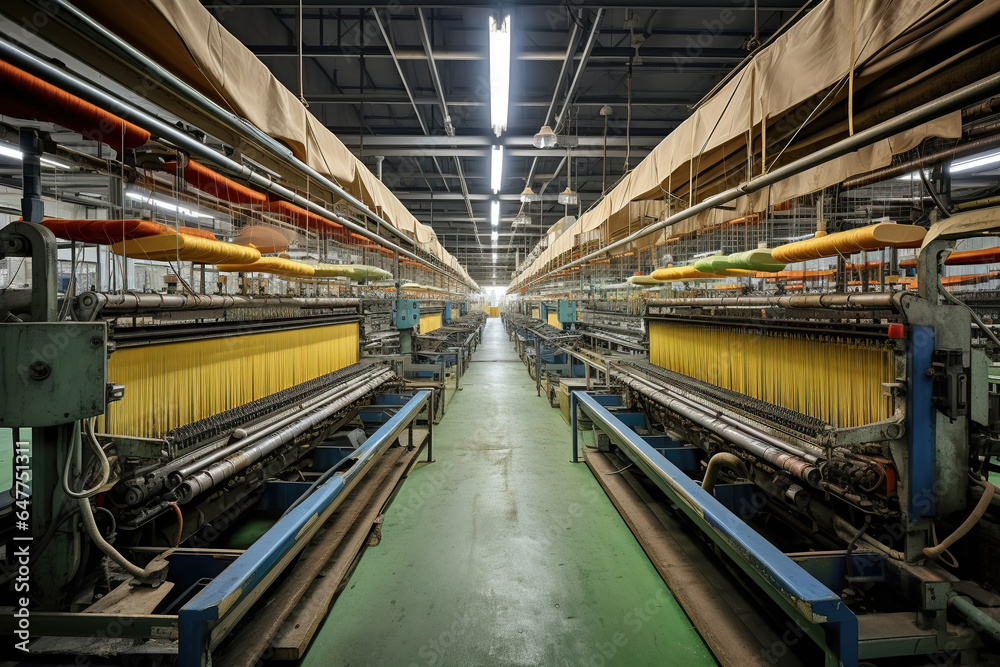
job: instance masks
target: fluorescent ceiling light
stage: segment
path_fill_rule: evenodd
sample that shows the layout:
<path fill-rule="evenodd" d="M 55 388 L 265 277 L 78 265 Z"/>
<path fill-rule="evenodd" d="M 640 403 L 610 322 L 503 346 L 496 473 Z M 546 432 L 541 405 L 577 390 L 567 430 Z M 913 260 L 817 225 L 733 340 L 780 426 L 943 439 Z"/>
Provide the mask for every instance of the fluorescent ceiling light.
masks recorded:
<path fill-rule="evenodd" d="M 503 146 L 493 146 L 491 153 L 491 188 L 494 194 L 499 193 L 502 183 L 503 157 Z"/>
<path fill-rule="evenodd" d="M 544 125 L 540 130 L 533 138 L 533 145 L 537 148 L 553 148 L 557 143 L 557 136 L 550 126 Z"/>
<path fill-rule="evenodd" d="M 138 201 L 167 211 L 177 213 L 178 215 L 195 219 L 212 219 L 212 216 L 201 213 L 197 211 L 180 206 L 167 201 L 156 198 L 151 195 L 132 191 L 127 191 L 126 197 L 134 201 Z"/>
<path fill-rule="evenodd" d="M 0 144 L 0 155 L 12 158 L 18 160 L 22 160 L 24 155 L 18 150 L 5 144 Z M 39 161 L 44 165 L 60 169 L 67 170 L 72 169 L 73 166 L 60 161 L 42 156 Z"/>
<path fill-rule="evenodd" d="M 494 230 L 491 234 L 491 241 L 494 242 L 494 243 L 498 241 L 498 232 Z"/>
<path fill-rule="evenodd" d="M 491 202 L 491 208 L 490 212 L 491 220 L 491 226 L 495 227 L 499 227 L 500 209 L 500 202 L 496 200 Z M 494 230 L 494 236 L 496 233 Z"/>
<path fill-rule="evenodd" d="M 497 17 L 491 16 L 489 21 L 490 73 L 491 122 L 493 130 L 498 138 L 507 127 L 510 71 L 510 15 L 503 17 L 502 22 L 498 24 Z"/>
<path fill-rule="evenodd" d="M 498 256 L 496 252 L 493 252 L 492 255 L 492 262 L 494 263 L 498 262 L 497 261 Z"/>
<path fill-rule="evenodd" d="M 974 170 L 980 167 L 991 165 L 1000 162 L 1000 152 L 993 153 L 979 156 L 970 159 L 952 163 L 949 170 L 952 173 Z"/>

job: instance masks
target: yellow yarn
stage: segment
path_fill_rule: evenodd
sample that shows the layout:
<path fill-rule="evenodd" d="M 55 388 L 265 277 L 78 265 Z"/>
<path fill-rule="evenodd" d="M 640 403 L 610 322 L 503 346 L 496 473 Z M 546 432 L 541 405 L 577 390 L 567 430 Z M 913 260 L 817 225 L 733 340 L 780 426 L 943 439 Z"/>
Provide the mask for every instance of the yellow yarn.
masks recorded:
<path fill-rule="evenodd" d="M 780 262 L 791 263 L 841 255 L 847 255 L 855 252 L 881 249 L 887 247 L 907 248 L 919 247 L 927 230 L 917 226 L 892 223 L 879 223 L 870 226 L 829 234 L 818 235 L 811 239 L 791 243 L 779 246 L 771 251 L 772 258 Z"/>
<path fill-rule="evenodd" d="M 253 262 L 260 259 L 260 253 L 253 247 L 238 245 L 186 234 L 170 233 L 128 240 L 113 244 L 111 248 L 112 252 L 132 258 L 162 261 L 187 261 L 211 264 L 219 264 L 225 262 L 239 263 L 243 264 Z"/>
<path fill-rule="evenodd" d="M 106 427 L 102 418 L 101 431 L 143 437 L 159 437 L 169 430 L 268 395 L 357 362 L 358 358 L 358 326 L 355 322 L 321 327 L 118 349 L 109 357 L 109 380 L 125 386 L 124 399 L 110 404 Z"/>
<path fill-rule="evenodd" d="M 218 270 L 222 272 L 259 272 L 291 277 L 310 277 L 315 275 L 315 269 L 307 264 L 281 257 L 261 257 L 256 262 L 235 264 L 235 263 L 220 264 Z"/>
<path fill-rule="evenodd" d="M 654 364 L 694 378 L 821 419 L 837 427 L 855 427 L 889 418 L 889 404 L 882 392 L 882 384 L 893 381 L 893 353 L 891 349 L 870 341 L 845 339 L 820 340 L 742 331 L 720 326 L 691 325 L 651 320 L 649 324 L 650 360 Z"/>
<path fill-rule="evenodd" d="M 442 325 L 442 313 L 428 313 L 426 314 L 421 314 L 419 323 L 420 333 L 423 334 L 429 333 L 441 327 Z"/>

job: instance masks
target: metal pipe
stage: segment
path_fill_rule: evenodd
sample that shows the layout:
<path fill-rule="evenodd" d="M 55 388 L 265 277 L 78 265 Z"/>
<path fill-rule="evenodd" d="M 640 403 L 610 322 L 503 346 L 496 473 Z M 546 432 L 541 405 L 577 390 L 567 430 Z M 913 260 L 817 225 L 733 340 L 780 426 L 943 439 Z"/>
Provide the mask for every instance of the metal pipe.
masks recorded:
<path fill-rule="evenodd" d="M 127 119 L 135 118 L 140 126 L 176 144 L 183 149 L 243 178 L 251 183 L 291 201 L 321 216 L 334 221 L 371 240 L 379 242 L 443 274 L 447 272 L 345 217 L 324 208 L 284 187 L 277 185 L 238 162 L 221 155 L 169 124 L 95 87 L 84 84 L 68 73 L 23 52 L 6 40 L 0 40 L 0 53 L 20 67 L 94 104 L 108 108 L 114 113 Z M 238 134 L 259 143 L 294 169 L 307 176 L 346 201 L 399 238 L 415 242 L 371 210 L 359 199 L 328 178 L 301 161 L 285 146 L 222 108 L 64 0 L 54 0 L 60 10 L 54 16 L 70 27 L 148 76 L 168 90 L 207 112 L 210 116 Z"/>
<path fill-rule="evenodd" d="M 651 299 L 646 303 L 651 307 L 682 307 L 686 306 L 709 307 L 741 307 L 824 308 L 844 307 L 849 308 L 893 308 L 900 310 L 898 295 L 887 293 L 828 293 L 820 294 L 773 296 L 750 296 L 707 298 L 675 298 Z"/>
<path fill-rule="evenodd" d="M 424 135 L 430 135 L 429 130 L 420 112 L 418 105 L 403 71 L 397 52 L 390 37 L 389 31 L 382 22 L 377 10 L 372 7 L 372 14 L 388 49 L 409 101 L 414 111 L 415 116 Z M 446 190 L 450 192 L 450 187 L 436 155 L 431 157 L 432 161 L 439 175 Z M 379 180 L 382 180 L 381 173 L 382 163 L 380 159 L 379 164 Z"/>
<path fill-rule="evenodd" d="M 187 462 L 182 466 L 170 471 L 167 476 L 167 482 L 172 487 L 178 486 L 188 477 L 231 454 L 247 447 L 281 428 L 298 420 L 303 413 L 340 398 L 357 386 L 357 382 L 370 379 L 373 375 L 369 374 L 350 379 L 351 384 L 332 388 L 295 406 L 292 414 L 275 422 L 267 424 L 258 430 L 243 434 L 235 441 L 218 448 L 214 448 L 203 456 Z"/>
<path fill-rule="evenodd" d="M 820 481 L 820 473 L 818 469 L 805 460 L 749 435 L 742 430 L 718 419 L 704 410 L 693 407 L 638 379 L 613 371 L 612 377 L 668 409 L 707 429 L 780 469 L 787 471 L 814 486 Z"/>
<path fill-rule="evenodd" d="M 580 80 L 592 53 L 603 17 L 605 9 L 603 7 L 598 9 L 578 66 L 575 71 L 574 76 L 567 91 L 562 108 L 556 118 L 554 131 L 558 134 L 562 124 L 565 120 L 579 84 Z"/>
<path fill-rule="evenodd" d="M 975 140 L 944 150 L 899 164 L 869 172 L 844 181 L 842 185 L 845 190 L 865 186 L 945 162 L 957 157 L 976 152 L 1000 144 L 1000 134 Z"/>
<path fill-rule="evenodd" d="M 199 294 L 186 295 L 182 294 L 111 293 L 85 292 L 77 298 L 78 306 L 88 311 L 120 313 L 135 313 L 172 310 L 206 310 L 285 306 L 308 309 L 360 307 L 361 299 L 322 297 L 267 297 L 253 298 L 242 296 L 207 295 Z"/>
<path fill-rule="evenodd" d="M 183 504 L 231 477 L 308 430 L 314 427 L 386 382 L 394 375 L 390 370 L 387 369 L 356 389 L 334 401 L 306 415 L 299 415 L 297 421 L 270 434 L 254 445 L 240 450 L 220 461 L 186 479 L 177 489 L 178 502 Z"/>
<path fill-rule="evenodd" d="M 570 34 L 565 56 L 563 59 L 559 74 L 553 88 L 553 95 L 544 119 L 543 125 L 550 125 L 550 121 L 558 99 L 560 90 L 569 68 L 572 64 L 574 60 L 574 55 L 578 45 L 579 33 L 579 21 L 574 21 Z M 532 161 L 526 183 L 530 187 L 534 178 L 539 158 L 536 156 Z M 582 12 L 578 12 L 578 18 L 582 19 Z M 558 167 L 555 172 L 558 173 Z"/>
<path fill-rule="evenodd" d="M 975 627 L 989 634 L 996 640 L 1000 641 L 1000 622 L 985 613 L 978 608 L 971 599 L 961 595 L 953 594 L 948 597 L 948 605 L 969 621 Z"/>
<path fill-rule="evenodd" d="M 740 458 L 733 454 L 728 452 L 718 452 L 710 458 L 701 485 L 705 491 L 712 493 L 718 477 L 723 467 L 728 467 L 738 474 L 745 478 L 750 477 L 745 464 Z"/>
<path fill-rule="evenodd" d="M 525 287 L 535 284 L 556 273 L 600 257 L 650 234 L 690 218 L 698 214 L 726 204 L 742 196 L 753 193 L 809 169 L 916 126 L 928 120 L 961 108 L 1000 91 L 1000 72 L 900 114 L 896 117 L 878 124 L 746 182 L 710 197 L 662 220 L 640 229 L 599 250 L 562 265 L 518 286 Z"/>
<path fill-rule="evenodd" d="M 817 463 L 821 457 L 815 453 L 804 449 L 800 449 L 793 445 L 762 431 L 723 414 L 719 414 L 718 418 L 723 421 L 739 428 L 745 431 L 749 434 L 784 450 L 794 455 L 800 456 L 811 463 Z"/>
<path fill-rule="evenodd" d="M 732 418 L 717 410 L 711 409 L 698 402 L 692 397 L 673 389 L 663 388 L 659 390 L 676 399 L 684 402 L 693 408 L 709 413 L 716 418 L 744 432 L 753 437 L 775 446 L 794 456 L 802 458 L 814 464 L 822 457 L 814 452 L 808 452 L 801 448 L 763 432 L 749 425 Z M 647 386 L 656 387 L 651 383 L 647 382 Z M 634 378 L 641 381 L 646 381 L 641 378 Z"/>

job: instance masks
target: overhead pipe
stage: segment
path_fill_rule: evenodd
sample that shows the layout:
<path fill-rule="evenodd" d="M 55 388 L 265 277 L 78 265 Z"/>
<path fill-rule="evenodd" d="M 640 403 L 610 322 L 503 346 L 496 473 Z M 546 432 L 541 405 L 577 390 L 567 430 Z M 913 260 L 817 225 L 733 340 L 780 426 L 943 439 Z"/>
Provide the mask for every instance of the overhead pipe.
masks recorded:
<path fill-rule="evenodd" d="M 574 76 L 567 91 L 561 110 L 555 119 L 555 126 L 554 131 L 558 134 L 561 128 L 562 123 L 566 120 L 568 112 L 580 82 L 581 77 L 584 71 L 592 53 L 603 17 L 605 10 L 603 7 L 597 10 L 590 33 L 584 47 L 579 66 L 575 70 Z"/>
<path fill-rule="evenodd" d="M 562 61 L 559 74 L 553 88 L 553 94 L 542 125 L 550 125 L 551 120 L 561 89 L 569 68 L 573 63 L 576 50 L 578 46 L 579 32 L 579 21 L 574 21 L 570 34 L 565 56 Z M 530 187 L 534 178 L 539 158 L 536 156 L 532 161 L 526 183 Z M 582 12 L 578 12 L 578 18 L 582 18 Z M 581 66 L 585 66 L 585 61 L 581 61 Z M 558 167 L 555 173 L 559 173 Z"/>
<path fill-rule="evenodd" d="M 394 374 L 386 369 L 349 393 L 306 415 L 299 415 L 297 421 L 283 427 L 250 446 L 239 450 L 186 479 L 177 489 L 178 502 L 182 504 L 190 501 L 197 496 L 230 478 L 240 471 L 255 463 L 281 446 L 291 442 L 298 436 L 315 427 L 327 419 L 388 381 Z"/>
<path fill-rule="evenodd" d="M 51 0 L 57 11 L 47 13 L 150 78 L 159 85 L 208 113 L 211 117 L 239 135 L 262 145 L 297 171 L 315 181 L 356 208 L 400 239 L 408 239 L 400 230 L 372 211 L 359 199 L 328 178 L 300 160 L 283 144 L 221 107 L 65 0 Z M 363 227 L 283 187 L 277 185 L 241 164 L 218 154 L 170 125 L 147 113 L 118 100 L 107 93 L 82 84 L 68 74 L 18 50 L 7 41 L 0 43 L 0 51 L 22 63 L 22 67 L 42 78 L 58 81 L 58 86 L 100 106 L 108 103 L 122 115 L 130 115 L 143 121 L 137 124 L 157 133 L 218 166 L 234 173 L 254 184 L 339 223 L 374 241 L 378 241 L 401 254 L 421 262 L 442 275 L 449 273 Z"/>
<path fill-rule="evenodd" d="M 836 294 L 822 294 L 767 296 L 710 297 L 685 299 L 677 298 L 651 299 L 646 303 L 650 307 L 740 307 L 821 308 L 893 308 L 901 311 L 900 295 L 889 293 L 838 293 Z"/>
<path fill-rule="evenodd" d="M 351 298 L 319 297 L 266 297 L 252 298 L 244 296 L 233 296 L 190 294 L 152 294 L 131 292 L 114 293 L 86 292 L 77 297 L 78 307 L 89 313 L 109 312 L 114 314 L 151 312 L 170 310 L 206 310 L 285 306 L 307 309 L 360 307 L 361 299 Z"/>
<path fill-rule="evenodd" d="M 420 36 L 422 44 L 427 56 L 432 82 L 438 95 L 447 136 L 451 137 L 455 136 L 455 129 L 452 122 L 443 86 L 434 56 L 431 40 L 422 9 L 418 7 L 416 11 L 418 19 Z M 472 207 L 469 195 L 470 195 L 460 157 L 453 156 L 454 163 L 465 205 L 473 228 L 474 236 L 478 245 L 483 247 L 478 231 L 478 225 Z"/>
<path fill-rule="evenodd" d="M 842 185 L 844 189 L 852 189 L 876 183 L 949 161 L 957 157 L 968 155 L 1000 144 L 1000 134 L 964 143 L 958 146 L 941 151 L 899 164 L 872 171 L 844 181 Z"/>
<path fill-rule="evenodd" d="M 919 125 L 931 119 L 962 108 L 1000 91 L 1000 73 L 997 73 L 900 114 L 896 117 L 878 124 L 746 182 L 712 196 L 662 220 L 640 229 L 599 250 L 567 263 L 519 286 L 526 287 L 536 284 L 556 273 L 598 258 L 648 235 L 693 217 L 701 213 L 729 203 L 738 198 L 755 192 L 824 163 Z"/>
<path fill-rule="evenodd" d="M 424 135 L 430 135 L 429 130 L 421 114 L 417 103 L 404 73 L 395 48 L 391 40 L 389 30 L 384 26 L 377 10 L 373 6 L 372 13 L 375 21 L 386 44 L 409 101 L 414 111 L 415 116 Z M 450 191 L 445 175 L 436 156 L 432 156 L 432 162 L 441 178 L 446 191 Z M 379 159 L 379 180 L 381 180 L 382 159 Z"/>

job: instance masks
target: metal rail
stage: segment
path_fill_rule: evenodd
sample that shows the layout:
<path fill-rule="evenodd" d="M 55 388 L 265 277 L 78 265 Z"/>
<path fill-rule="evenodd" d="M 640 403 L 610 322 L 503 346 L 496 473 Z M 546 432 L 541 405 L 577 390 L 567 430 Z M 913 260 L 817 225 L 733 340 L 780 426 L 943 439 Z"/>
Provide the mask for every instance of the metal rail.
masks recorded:
<path fill-rule="evenodd" d="M 677 507 L 747 575 L 750 581 L 781 607 L 825 653 L 827 667 L 855 667 L 858 663 L 858 619 L 839 597 L 759 534 L 617 418 L 592 395 L 580 391 L 571 393 L 572 434 L 575 447 L 578 439 L 578 409 L 587 414 L 593 421 Z"/>
<path fill-rule="evenodd" d="M 430 399 L 431 391 L 423 390 L 418 392 L 351 455 L 357 461 L 347 470 L 334 476 L 283 517 L 224 571 L 181 608 L 178 615 L 178 664 L 191 666 L 211 663 L 211 652 L 306 546 L 347 495 L 375 463 L 381 455 L 414 420 Z"/>

